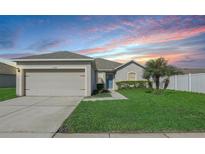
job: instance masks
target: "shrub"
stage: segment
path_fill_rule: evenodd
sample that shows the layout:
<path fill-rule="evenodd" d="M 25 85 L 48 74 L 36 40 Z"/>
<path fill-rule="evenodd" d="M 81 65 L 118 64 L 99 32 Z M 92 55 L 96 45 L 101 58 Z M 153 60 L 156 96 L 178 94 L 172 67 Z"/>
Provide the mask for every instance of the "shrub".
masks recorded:
<path fill-rule="evenodd" d="M 93 90 L 92 95 L 95 95 L 99 93 L 98 90 Z"/>
<path fill-rule="evenodd" d="M 133 88 L 144 88 L 148 87 L 148 81 L 143 81 L 145 80 L 139 81 L 140 80 L 136 81 L 122 81 L 116 82 L 116 83 L 118 87 L 118 89 L 122 89 Z"/>
<path fill-rule="evenodd" d="M 94 90 L 93 89 L 92 95 L 96 95 L 102 93 L 110 93 L 110 91 L 105 89 L 97 90 L 98 89 Z"/>
<path fill-rule="evenodd" d="M 152 93 L 153 91 L 154 90 L 150 88 L 145 91 L 147 93 Z"/>
<path fill-rule="evenodd" d="M 153 83 L 150 81 L 148 81 L 148 86 L 151 90 L 153 87 Z"/>
<path fill-rule="evenodd" d="M 100 91 L 104 89 L 104 84 L 102 83 L 98 83 L 97 86 L 97 90 Z"/>

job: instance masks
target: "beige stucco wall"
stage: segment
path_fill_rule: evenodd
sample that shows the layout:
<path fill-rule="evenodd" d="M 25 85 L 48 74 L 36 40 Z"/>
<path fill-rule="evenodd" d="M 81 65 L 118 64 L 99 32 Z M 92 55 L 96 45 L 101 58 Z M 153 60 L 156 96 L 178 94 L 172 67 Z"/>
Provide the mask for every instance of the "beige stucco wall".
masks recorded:
<path fill-rule="evenodd" d="M 143 68 L 139 66 L 134 63 L 132 63 L 128 65 L 124 67 L 123 67 L 116 71 L 114 82 L 114 89 L 118 89 L 117 88 L 116 82 L 119 81 L 124 81 L 128 80 L 128 73 L 131 72 L 135 72 L 136 74 L 136 80 L 144 80 L 143 78 L 143 74 L 144 70 Z"/>
<path fill-rule="evenodd" d="M 19 67 L 16 72 L 16 95 L 19 96 L 24 96 L 24 70 Z"/>
<path fill-rule="evenodd" d="M 24 70 L 29 69 L 85 69 L 86 81 L 86 91 L 85 96 L 90 96 L 91 94 L 92 89 L 91 78 L 91 63 L 89 62 L 58 62 L 54 61 L 56 62 L 17 62 L 17 69 L 18 67 L 16 74 L 16 92 L 17 96 L 24 96 Z"/>

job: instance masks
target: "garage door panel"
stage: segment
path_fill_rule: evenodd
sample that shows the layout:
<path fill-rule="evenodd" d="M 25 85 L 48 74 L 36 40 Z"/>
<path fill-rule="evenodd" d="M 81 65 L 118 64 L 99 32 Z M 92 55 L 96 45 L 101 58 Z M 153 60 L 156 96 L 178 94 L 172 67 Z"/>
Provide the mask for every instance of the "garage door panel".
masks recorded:
<path fill-rule="evenodd" d="M 26 90 L 26 95 L 29 96 L 83 96 L 85 95 L 85 91 L 83 89 L 82 92 L 79 92 L 79 90 L 65 90 L 67 91 L 63 90 L 59 90 L 51 89 L 49 91 L 47 90 L 39 90 L 41 91 L 37 90 Z"/>
<path fill-rule="evenodd" d="M 76 71 L 77 70 L 72 71 L 68 70 L 62 71 L 56 71 L 52 70 L 48 71 L 36 71 L 36 72 L 32 70 L 31 72 L 29 71 L 26 72 L 26 80 L 25 86 L 26 84 L 26 89 L 25 91 L 27 96 L 84 96 L 85 94 L 85 74 L 84 70 Z"/>

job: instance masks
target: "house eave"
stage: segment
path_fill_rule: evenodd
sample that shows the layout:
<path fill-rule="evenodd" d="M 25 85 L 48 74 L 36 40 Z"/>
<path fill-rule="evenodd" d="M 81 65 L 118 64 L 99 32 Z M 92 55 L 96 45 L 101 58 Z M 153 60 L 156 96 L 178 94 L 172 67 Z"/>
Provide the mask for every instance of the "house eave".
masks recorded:
<path fill-rule="evenodd" d="M 97 69 L 97 71 L 101 71 L 110 72 L 116 71 L 113 69 Z"/>

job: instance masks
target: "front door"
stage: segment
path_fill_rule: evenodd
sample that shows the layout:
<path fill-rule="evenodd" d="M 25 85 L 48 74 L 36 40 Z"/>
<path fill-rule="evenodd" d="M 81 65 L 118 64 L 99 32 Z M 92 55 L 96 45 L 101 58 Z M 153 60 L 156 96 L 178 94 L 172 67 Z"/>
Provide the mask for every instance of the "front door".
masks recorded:
<path fill-rule="evenodd" d="M 113 89 L 113 74 L 107 74 L 106 77 L 106 83 L 107 89 Z"/>

